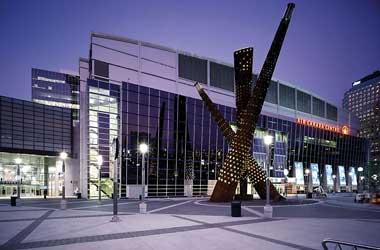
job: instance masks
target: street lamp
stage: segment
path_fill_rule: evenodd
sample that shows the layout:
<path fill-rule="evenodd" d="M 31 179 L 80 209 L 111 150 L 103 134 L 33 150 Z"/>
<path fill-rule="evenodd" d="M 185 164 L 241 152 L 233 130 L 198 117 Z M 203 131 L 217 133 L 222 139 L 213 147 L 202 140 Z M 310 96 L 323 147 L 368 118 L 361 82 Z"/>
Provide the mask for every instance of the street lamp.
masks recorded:
<path fill-rule="evenodd" d="M 336 186 L 336 177 L 337 177 L 334 173 L 332 176 L 334 184 L 333 191 L 334 195 L 335 194 Z"/>
<path fill-rule="evenodd" d="M 307 193 L 311 192 L 310 191 L 310 185 L 309 181 L 310 183 L 309 179 L 310 169 L 306 168 L 305 171 L 306 181 Z"/>
<path fill-rule="evenodd" d="M 14 160 L 17 165 L 16 182 L 17 180 L 17 197 L 19 200 L 20 196 L 20 183 L 21 179 L 20 172 L 20 164 L 22 163 L 22 159 L 21 158 L 17 158 Z"/>
<path fill-rule="evenodd" d="M 349 175 L 350 180 L 349 185 L 350 183 L 350 190 L 352 193 L 352 188 L 353 190 L 352 185 L 352 179 L 353 173 L 350 171 L 348 175 Z"/>
<path fill-rule="evenodd" d="M 284 172 L 285 180 L 285 188 L 284 192 L 286 197 L 287 197 L 287 179 L 289 174 L 289 170 L 286 168 L 282 171 Z"/>
<path fill-rule="evenodd" d="M 142 194 L 141 198 L 142 202 L 139 204 L 140 212 L 141 213 L 146 213 L 147 207 L 146 203 L 144 202 L 145 196 L 145 155 L 148 151 L 148 145 L 145 143 L 141 143 L 139 146 L 140 153 L 142 154 Z"/>
<path fill-rule="evenodd" d="M 62 175 L 63 177 L 62 192 L 61 209 L 66 209 L 65 191 L 65 160 L 66 160 L 68 155 L 67 154 L 66 152 L 61 152 L 60 154 L 60 158 L 62 161 Z"/>
<path fill-rule="evenodd" d="M 270 170 L 270 161 L 271 157 L 270 152 L 270 147 L 273 142 L 273 136 L 272 136 L 268 134 L 264 136 L 264 144 L 266 145 L 267 153 L 266 172 L 267 172 L 266 181 L 266 203 L 264 207 L 264 217 L 271 218 L 272 218 L 273 212 L 273 210 L 270 204 L 270 184 L 269 180 Z"/>
<path fill-rule="evenodd" d="M 103 159 L 102 155 L 98 155 L 97 158 L 98 169 L 99 171 L 98 176 L 99 174 L 98 179 L 98 199 L 100 203 L 101 200 L 101 168 L 103 163 Z"/>
<path fill-rule="evenodd" d="M 360 185 L 360 192 L 363 192 L 364 190 L 363 182 L 364 178 L 364 176 L 362 176 L 362 171 L 363 173 L 364 169 L 363 167 L 358 167 L 358 169 L 357 169 L 359 173 Z"/>

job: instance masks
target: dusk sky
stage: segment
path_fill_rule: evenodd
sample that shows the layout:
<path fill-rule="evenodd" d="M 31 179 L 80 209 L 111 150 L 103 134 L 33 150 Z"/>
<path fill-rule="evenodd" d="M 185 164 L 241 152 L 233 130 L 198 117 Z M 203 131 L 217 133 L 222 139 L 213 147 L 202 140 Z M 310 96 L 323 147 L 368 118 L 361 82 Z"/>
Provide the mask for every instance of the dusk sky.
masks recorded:
<path fill-rule="evenodd" d="M 30 1 L 0 0 L 0 7 L 0 73 L 2 77 L 0 85 L 0 95 L 9 96 L 27 100 L 31 100 L 31 67 L 57 71 L 67 71 L 77 73 L 79 57 L 88 57 L 90 32 L 95 31 L 141 40 L 174 48 L 231 63 L 233 62 L 233 51 L 242 47 L 254 46 L 254 72 L 260 70 L 288 1 L 273 0 L 251 1 L 207 1 L 203 0 L 181 1 L 77 1 Z M 312 92 L 329 101 L 340 106 L 344 91 L 350 88 L 352 82 L 380 68 L 380 0 L 343 0 L 337 1 L 305 0 L 295 1 L 296 5 L 286 38 L 273 77 L 293 84 Z"/>

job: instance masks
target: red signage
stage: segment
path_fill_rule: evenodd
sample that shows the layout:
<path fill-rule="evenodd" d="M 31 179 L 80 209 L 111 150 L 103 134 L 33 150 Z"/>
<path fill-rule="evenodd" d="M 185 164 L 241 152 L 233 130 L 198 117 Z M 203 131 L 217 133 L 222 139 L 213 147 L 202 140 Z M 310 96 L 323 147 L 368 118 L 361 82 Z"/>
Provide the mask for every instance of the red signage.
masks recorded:
<path fill-rule="evenodd" d="M 336 132 L 344 134 L 349 134 L 349 130 L 348 126 L 346 126 L 338 127 L 325 124 L 315 122 L 298 118 L 297 117 L 296 123 L 309 126 L 334 132 Z"/>

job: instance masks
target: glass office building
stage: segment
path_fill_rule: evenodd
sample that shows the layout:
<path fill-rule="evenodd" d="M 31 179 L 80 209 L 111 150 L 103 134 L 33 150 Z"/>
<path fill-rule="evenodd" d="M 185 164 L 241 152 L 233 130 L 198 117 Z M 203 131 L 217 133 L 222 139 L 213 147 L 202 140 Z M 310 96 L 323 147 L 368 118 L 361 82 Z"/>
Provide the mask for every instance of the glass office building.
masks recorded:
<path fill-rule="evenodd" d="M 359 136 L 366 138 L 370 141 L 370 159 L 375 167 L 380 167 L 380 124 L 379 126 L 380 118 L 380 71 L 375 71 L 375 72 L 360 79 L 352 83 L 352 87 L 344 94 L 343 107 L 354 114 L 360 119 L 361 125 Z"/>
<path fill-rule="evenodd" d="M 0 197 L 8 197 L 16 192 L 17 188 L 17 182 L 20 181 L 21 197 L 33 197 L 43 195 L 43 190 L 47 190 L 47 196 L 54 196 L 59 195 L 63 180 L 61 174 L 62 161 L 57 158 L 60 152 L 65 151 L 71 156 L 72 152 L 72 124 L 71 109 L 62 108 L 49 106 L 7 97 L 0 97 Z M 16 164 L 15 158 L 21 159 L 21 163 Z M 73 180 L 68 175 L 67 179 Z M 74 180 L 73 185 L 78 185 Z M 70 167 L 67 172 L 71 172 Z"/>
<path fill-rule="evenodd" d="M 211 193 L 228 150 L 228 145 L 193 86 L 196 80 L 201 83 L 226 119 L 234 130 L 236 118 L 232 65 L 165 47 L 125 38 L 93 33 L 91 37 L 90 59 L 80 59 L 81 101 L 81 139 L 82 143 L 81 156 L 82 190 L 86 189 L 88 197 L 97 196 L 96 189 L 97 177 L 96 155 L 101 154 L 106 160 L 102 169 L 102 177 L 112 179 L 114 162 L 110 158 L 110 145 L 114 137 L 119 137 L 121 142 L 118 175 L 120 197 L 139 197 L 142 189 L 142 156 L 138 149 L 139 144 L 145 141 L 149 146 L 146 167 L 146 188 L 148 196 L 187 196 L 206 195 Z M 272 80 L 253 140 L 252 154 L 261 165 L 267 158 L 267 154 L 262 137 L 270 132 L 275 138 L 272 161 L 271 179 L 283 193 L 285 186 L 285 181 L 294 183 L 298 192 L 304 192 L 306 185 L 314 186 L 321 185 L 328 189 L 340 191 L 350 191 L 358 186 L 356 181 L 346 177 L 342 183 L 331 182 L 333 173 L 343 180 L 343 175 L 349 177 L 349 173 L 366 164 L 367 160 L 366 140 L 356 136 L 360 124 L 354 116 L 313 94 L 283 81 Z M 286 168 L 289 172 L 288 179 L 283 175 Z M 310 169 L 310 176 L 305 174 L 305 169 Z M 249 192 L 255 192 L 249 183 Z"/>

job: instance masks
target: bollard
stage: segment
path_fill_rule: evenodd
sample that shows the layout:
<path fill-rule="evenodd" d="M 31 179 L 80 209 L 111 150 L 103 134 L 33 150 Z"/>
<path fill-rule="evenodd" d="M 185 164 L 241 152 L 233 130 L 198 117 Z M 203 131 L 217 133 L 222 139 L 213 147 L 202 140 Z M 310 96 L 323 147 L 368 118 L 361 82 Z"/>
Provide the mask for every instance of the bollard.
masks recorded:
<path fill-rule="evenodd" d="M 241 201 L 239 201 L 233 200 L 231 203 L 231 216 L 234 217 L 241 217 Z"/>
<path fill-rule="evenodd" d="M 147 204 L 145 202 L 141 202 L 139 205 L 139 210 L 141 214 L 146 214 L 147 212 Z"/>
<path fill-rule="evenodd" d="M 13 196 L 13 195 L 9 198 L 11 198 L 11 206 L 16 206 L 16 204 L 17 196 Z"/>

